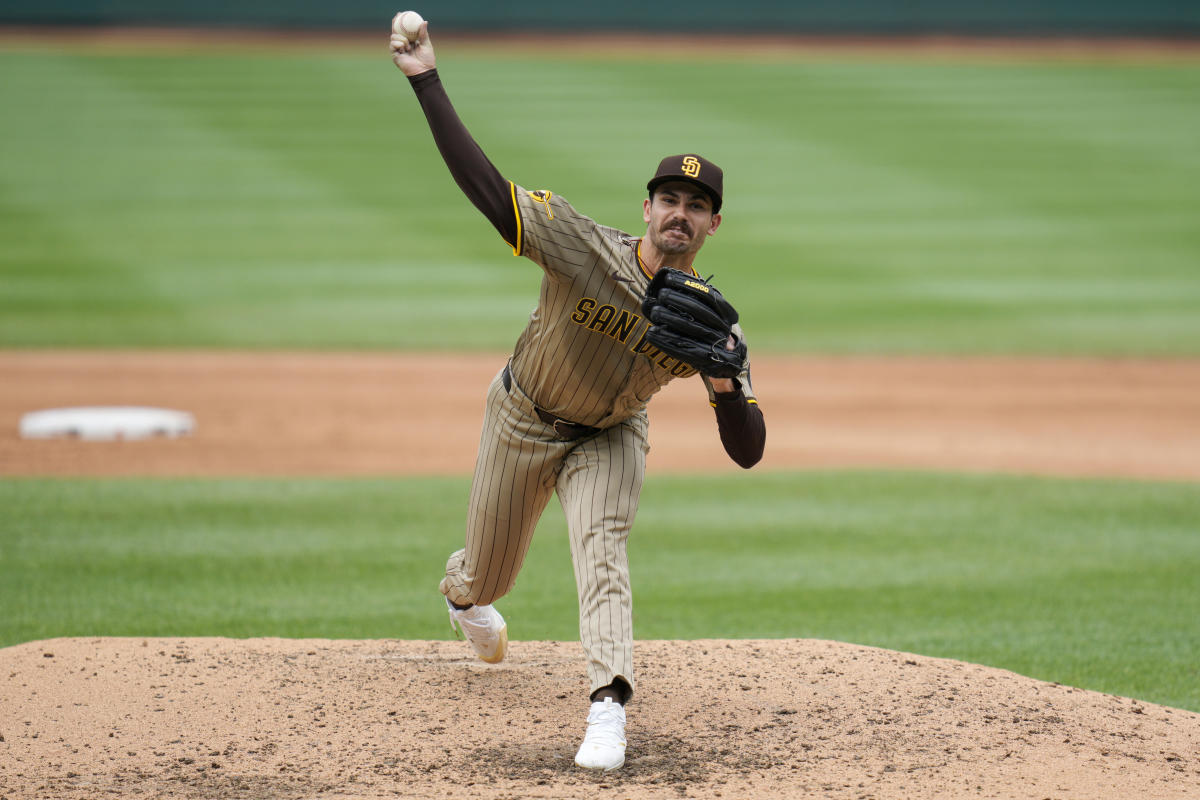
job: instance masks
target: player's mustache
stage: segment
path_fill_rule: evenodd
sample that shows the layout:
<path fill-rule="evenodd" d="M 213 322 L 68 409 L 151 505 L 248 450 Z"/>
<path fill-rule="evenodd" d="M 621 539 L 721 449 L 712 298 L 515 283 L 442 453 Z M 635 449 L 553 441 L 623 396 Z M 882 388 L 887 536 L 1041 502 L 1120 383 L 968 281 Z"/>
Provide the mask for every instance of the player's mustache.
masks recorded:
<path fill-rule="evenodd" d="M 692 232 L 689 225 L 684 221 L 675 221 L 663 226 L 661 230 L 664 232 L 674 229 L 678 229 L 686 235 L 690 236 Z"/>

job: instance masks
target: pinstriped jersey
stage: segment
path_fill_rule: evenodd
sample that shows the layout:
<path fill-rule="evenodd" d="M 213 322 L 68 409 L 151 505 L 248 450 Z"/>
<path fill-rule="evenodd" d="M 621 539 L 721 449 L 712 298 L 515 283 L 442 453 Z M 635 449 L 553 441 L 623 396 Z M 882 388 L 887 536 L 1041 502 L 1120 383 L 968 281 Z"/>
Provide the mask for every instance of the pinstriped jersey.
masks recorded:
<path fill-rule="evenodd" d="M 517 384 L 542 408 L 557 416 L 590 426 L 609 427 L 642 412 L 652 396 L 672 379 L 694 376 L 698 370 L 657 350 L 645 338 L 650 325 L 641 313 L 641 301 L 651 277 L 639 255 L 640 239 L 616 229 L 603 226 L 576 211 L 566 200 L 548 191 L 530 191 L 510 183 L 518 226 L 514 254 L 526 256 L 544 269 L 538 303 L 515 346 L 511 367 Z M 754 402 L 747 361 L 738 378 L 747 400 Z M 716 399 L 707 381 L 710 402 Z"/>

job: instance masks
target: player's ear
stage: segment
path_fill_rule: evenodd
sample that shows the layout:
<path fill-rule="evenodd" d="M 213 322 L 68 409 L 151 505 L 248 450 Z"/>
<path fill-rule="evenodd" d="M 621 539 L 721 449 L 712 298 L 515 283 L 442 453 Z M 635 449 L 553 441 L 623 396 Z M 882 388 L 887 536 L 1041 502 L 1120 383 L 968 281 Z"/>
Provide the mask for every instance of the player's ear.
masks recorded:
<path fill-rule="evenodd" d="M 649 196 L 643 202 L 643 221 L 648 224 L 651 219 L 650 212 L 652 200 Z"/>
<path fill-rule="evenodd" d="M 711 222 L 708 231 L 708 235 L 714 235 L 720 224 L 722 219 L 721 215 L 718 213 L 712 215 Z"/>

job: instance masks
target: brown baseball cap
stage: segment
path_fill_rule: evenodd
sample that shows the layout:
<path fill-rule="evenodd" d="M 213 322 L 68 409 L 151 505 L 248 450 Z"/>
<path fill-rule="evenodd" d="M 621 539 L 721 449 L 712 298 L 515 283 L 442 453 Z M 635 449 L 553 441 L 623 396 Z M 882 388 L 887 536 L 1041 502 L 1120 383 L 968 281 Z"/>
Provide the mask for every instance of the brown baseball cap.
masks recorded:
<path fill-rule="evenodd" d="M 662 159 L 654 176 L 647 184 L 647 189 L 652 194 L 657 186 L 670 181 L 686 181 L 697 185 L 709 195 L 713 203 L 713 213 L 719 213 L 722 204 L 723 174 L 721 168 L 701 156 L 694 154 L 683 154 L 666 157 Z"/>

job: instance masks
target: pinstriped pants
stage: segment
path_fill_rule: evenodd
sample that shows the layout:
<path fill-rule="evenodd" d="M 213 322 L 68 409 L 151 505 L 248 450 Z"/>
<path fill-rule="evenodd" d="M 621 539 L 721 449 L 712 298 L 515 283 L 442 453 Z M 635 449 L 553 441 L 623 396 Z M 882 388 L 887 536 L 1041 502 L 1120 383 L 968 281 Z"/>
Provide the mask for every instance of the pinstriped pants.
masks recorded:
<path fill-rule="evenodd" d="M 490 604 L 510 592 L 529 548 L 535 527 L 555 489 L 566 516 L 578 594 L 580 637 L 586 655 L 591 691 L 611 684 L 617 676 L 634 686 L 632 655 L 632 603 L 626 543 L 637 510 L 648 448 L 648 422 L 642 414 L 593 436 L 574 441 L 563 441 L 535 414 L 534 404 L 514 382 L 509 392 L 504 388 L 500 373 L 488 389 L 487 406 L 469 504 L 465 548 L 450 555 L 440 589 L 455 604 Z"/>

